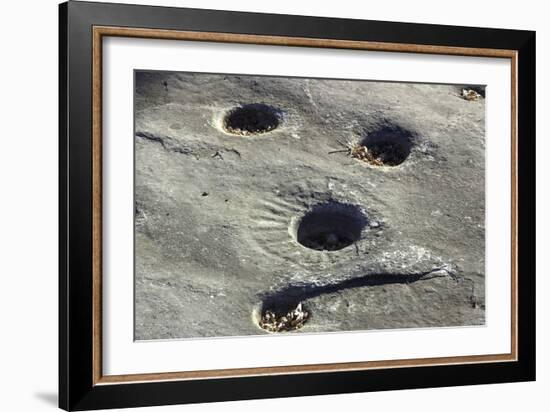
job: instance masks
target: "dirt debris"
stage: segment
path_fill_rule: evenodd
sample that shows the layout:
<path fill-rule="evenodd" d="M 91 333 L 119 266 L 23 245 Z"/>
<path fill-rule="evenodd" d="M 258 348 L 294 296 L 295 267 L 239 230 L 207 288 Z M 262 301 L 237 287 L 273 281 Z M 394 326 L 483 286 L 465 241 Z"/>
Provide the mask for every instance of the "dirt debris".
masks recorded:
<path fill-rule="evenodd" d="M 266 310 L 263 314 L 260 320 L 259 325 L 261 328 L 270 332 L 286 332 L 302 328 L 309 317 L 309 312 L 304 309 L 302 303 L 299 303 L 296 308 L 282 315 L 277 314 L 271 310 Z"/>

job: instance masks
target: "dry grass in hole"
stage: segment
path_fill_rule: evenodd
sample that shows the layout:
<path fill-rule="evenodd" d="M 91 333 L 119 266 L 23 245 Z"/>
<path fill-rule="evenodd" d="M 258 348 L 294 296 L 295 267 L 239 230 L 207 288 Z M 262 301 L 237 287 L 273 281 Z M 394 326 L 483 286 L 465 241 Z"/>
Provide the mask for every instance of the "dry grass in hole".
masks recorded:
<path fill-rule="evenodd" d="M 296 308 L 283 315 L 279 315 L 270 310 L 266 310 L 262 315 L 259 324 L 261 328 L 270 332 L 284 332 L 299 329 L 303 326 L 309 317 L 309 312 L 303 309 L 302 303 L 299 303 Z"/>
<path fill-rule="evenodd" d="M 375 166 L 397 166 L 404 162 L 410 154 L 413 146 L 413 134 L 409 131 L 396 124 L 387 121 L 372 130 L 366 131 L 356 138 L 346 142 L 338 141 L 336 142 L 346 149 L 332 151 L 328 154 L 345 152 L 348 156 Z"/>
<path fill-rule="evenodd" d="M 385 163 L 380 154 L 376 155 L 373 151 L 370 150 L 365 146 L 356 142 L 351 144 L 350 143 L 349 151 L 349 155 L 354 158 L 360 160 L 365 161 L 373 165 L 378 166 L 383 166 Z"/>
<path fill-rule="evenodd" d="M 349 142 L 345 145 L 348 149 L 329 152 L 329 153 L 346 152 L 351 157 L 368 163 L 375 166 L 396 166 L 403 162 L 403 157 L 404 157 L 402 144 L 382 143 L 375 144 L 370 148 L 357 142 Z"/>

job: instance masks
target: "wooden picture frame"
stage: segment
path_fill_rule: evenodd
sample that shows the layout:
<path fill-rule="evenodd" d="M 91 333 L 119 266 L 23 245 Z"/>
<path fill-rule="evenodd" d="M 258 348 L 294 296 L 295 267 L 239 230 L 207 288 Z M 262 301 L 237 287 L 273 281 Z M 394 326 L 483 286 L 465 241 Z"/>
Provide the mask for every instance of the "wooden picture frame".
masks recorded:
<path fill-rule="evenodd" d="M 535 380 L 535 36 L 535 32 L 523 31 L 294 16 L 82 2 L 60 4 L 60 109 L 59 180 L 60 184 L 59 311 L 59 406 L 66 410 L 80 410 L 326 394 Z M 511 60 L 512 90 L 510 118 L 501 120 L 511 122 L 511 220 L 511 320 L 510 353 L 498 354 L 357 362 L 118 375 L 104 375 L 102 369 L 102 182 L 109 177 L 102 174 L 102 39 L 109 37 L 119 37 L 287 46 L 502 58 Z"/>

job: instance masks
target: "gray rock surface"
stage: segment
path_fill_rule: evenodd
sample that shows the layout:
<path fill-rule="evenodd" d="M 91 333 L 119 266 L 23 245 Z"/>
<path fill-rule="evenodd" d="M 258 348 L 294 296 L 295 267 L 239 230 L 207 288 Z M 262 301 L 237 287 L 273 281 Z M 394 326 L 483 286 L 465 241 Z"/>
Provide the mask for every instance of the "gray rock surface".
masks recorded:
<path fill-rule="evenodd" d="M 156 339 L 269 334 L 257 325 L 265 308 L 284 311 L 301 302 L 311 315 L 302 328 L 290 333 L 476 325 L 485 324 L 484 266 L 485 98 L 472 101 L 461 98 L 461 86 L 158 72 L 136 72 L 135 122 L 135 339 Z M 245 104 L 261 104 L 274 109 L 280 124 L 264 134 L 236 135 L 224 131 L 224 115 Z M 394 140 L 405 159 L 398 166 L 376 166 L 349 156 L 349 145 L 370 141 Z M 311 234 L 316 242 L 339 242 L 349 235 L 351 244 L 335 251 L 309 249 L 297 241 Z M 321 214 L 307 227 L 302 217 L 312 212 Z M 321 233 L 323 224 L 331 225 L 329 234 Z"/>

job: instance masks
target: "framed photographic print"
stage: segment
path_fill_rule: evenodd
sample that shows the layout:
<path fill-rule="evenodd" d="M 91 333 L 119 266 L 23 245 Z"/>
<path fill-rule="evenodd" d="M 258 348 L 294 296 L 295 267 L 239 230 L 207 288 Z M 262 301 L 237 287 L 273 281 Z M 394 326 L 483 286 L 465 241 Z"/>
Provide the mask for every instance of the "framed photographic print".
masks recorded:
<path fill-rule="evenodd" d="M 60 408 L 78 410 L 535 380 L 535 32 L 524 31 L 82 2 L 60 4 Z"/>

